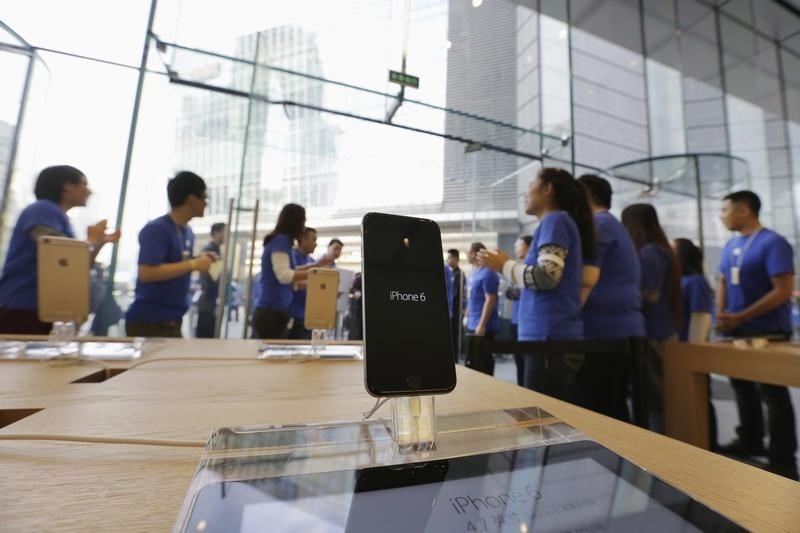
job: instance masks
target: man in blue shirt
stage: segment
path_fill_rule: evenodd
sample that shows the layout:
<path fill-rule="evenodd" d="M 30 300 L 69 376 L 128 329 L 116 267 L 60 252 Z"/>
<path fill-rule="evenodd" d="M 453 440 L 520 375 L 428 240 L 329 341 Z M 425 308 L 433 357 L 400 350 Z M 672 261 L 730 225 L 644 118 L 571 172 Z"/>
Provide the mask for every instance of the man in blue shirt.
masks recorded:
<path fill-rule="evenodd" d="M 632 337 L 645 337 L 644 317 L 641 312 L 640 265 L 636 249 L 626 229 L 609 211 L 612 200 L 612 189 L 608 181 L 598 176 L 587 174 L 578 179 L 587 190 L 596 228 L 596 256 L 584 263 L 599 270 L 596 283 L 584 296 L 583 319 L 585 340 L 622 340 Z M 627 399 L 631 362 L 624 354 L 613 353 L 592 355 L 586 358 L 578 376 L 582 396 L 588 408 L 624 421 L 629 421 Z"/>
<path fill-rule="evenodd" d="M 37 200 L 21 211 L 13 231 L 0 282 L 0 334 L 49 334 L 52 325 L 38 320 L 37 239 L 44 236 L 76 237 L 66 213 L 74 207 L 85 206 L 91 193 L 86 176 L 78 169 L 65 165 L 44 168 L 37 178 L 34 193 Z M 87 228 L 87 240 L 90 246 L 91 262 L 95 259 L 101 248 L 107 243 L 118 241 L 120 234 L 119 230 L 110 234 L 106 233 L 107 221 L 103 220 Z"/>
<path fill-rule="evenodd" d="M 294 321 L 288 333 L 288 339 L 311 339 L 311 332 L 305 328 L 304 320 L 306 311 L 307 281 L 303 280 L 295 283 L 292 302 L 289 309 L 289 316 Z M 308 268 L 316 262 L 312 256 L 316 248 L 317 244 L 317 231 L 313 228 L 306 226 L 300 239 L 298 239 L 298 246 L 291 251 L 297 271 Z"/>
<path fill-rule="evenodd" d="M 188 171 L 181 171 L 167 183 L 167 192 L 171 208 L 170 212 L 149 222 L 139 233 L 140 250 L 138 264 L 138 275 L 134 300 L 126 314 L 126 331 L 128 336 L 155 337 L 181 337 L 182 318 L 188 308 L 188 297 L 191 271 L 208 272 L 210 265 L 219 258 L 212 252 L 205 252 L 193 258 L 194 236 L 187 223 L 193 218 L 203 216 L 207 201 L 205 182 L 197 175 Z"/>
<path fill-rule="evenodd" d="M 491 269 L 478 264 L 478 252 L 487 249 L 481 242 L 471 243 L 467 256 L 470 263 L 473 267 L 473 271 L 468 279 L 467 328 L 469 334 L 494 339 L 499 327 L 499 316 L 496 311 L 498 297 L 499 281 L 499 275 Z M 490 356 L 480 370 L 485 373 L 493 376 L 494 368 L 494 358 Z"/>
<path fill-rule="evenodd" d="M 208 272 L 201 272 L 200 277 L 200 294 L 197 304 L 198 314 L 196 332 L 196 338 L 214 338 L 215 336 L 217 302 L 219 293 L 219 278 L 215 278 Z M 210 252 L 217 256 L 221 256 L 221 246 L 224 241 L 225 223 L 216 223 L 211 226 L 211 241 L 204 246 L 201 253 Z"/>
<path fill-rule="evenodd" d="M 786 239 L 761 225 L 759 218 L 761 203 L 757 195 L 750 191 L 739 191 L 726 196 L 723 202 L 721 220 L 727 228 L 740 234 L 727 243 L 721 255 L 717 296 L 717 330 L 733 336 L 779 335 L 788 339 L 791 334 L 790 300 L 794 283 L 793 251 Z M 767 470 L 797 480 L 798 472 L 795 457 L 797 446 L 794 411 L 787 387 L 752 382 L 730 378 L 735 392 L 741 425 L 737 428 L 738 438 L 731 443 L 720 447 L 720 452 L 741 456 L 767 455 L 769 462 Z M 761 400 L 767 405 L 770 440 L 768 451 L 763 446 L 764 426 Z"/>

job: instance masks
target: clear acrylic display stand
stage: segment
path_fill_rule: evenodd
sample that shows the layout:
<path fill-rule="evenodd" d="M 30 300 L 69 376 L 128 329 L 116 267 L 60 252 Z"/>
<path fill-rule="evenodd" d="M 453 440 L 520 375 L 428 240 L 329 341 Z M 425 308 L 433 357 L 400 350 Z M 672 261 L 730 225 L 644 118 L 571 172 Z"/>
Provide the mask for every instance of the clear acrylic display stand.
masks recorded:
<path fill-rule="evenodd" d="M 435 421 L 435 441 L 429 446 L 421 446 L 420 430 L 425 427 L 425 416 L 415 424 L 406 425 L 410 417 L 418 419 L 427 412 L 424 403 L 429 396 L 416 399 L 405 398 L 395 404 L 393 420 L 387 419 L 373 419 L 358 421 L 308 425 L 225 428 L 215 429 L 208 441 L 174 527 L 174 531 L 186 531 L 191 509 L 200 490 L 211 483 L 260 479 L 411 463 L 547 445 L 586 439 L 585 435 L 539 408 L 533 407 L 439 416 Z M 395 428 L 417 428 L 417 436 L 408 440 L 418 444 L 409 446 L 403 444 L 405 438 L 395 433 Z"/>
<path fill-rule="evenodd" d="M 316 357 L 327 348 L 328 342 L 327 335 L 327 331 L 324 329 L 313 329 L 311 339 L 311 350 L 312 356 Z"/>

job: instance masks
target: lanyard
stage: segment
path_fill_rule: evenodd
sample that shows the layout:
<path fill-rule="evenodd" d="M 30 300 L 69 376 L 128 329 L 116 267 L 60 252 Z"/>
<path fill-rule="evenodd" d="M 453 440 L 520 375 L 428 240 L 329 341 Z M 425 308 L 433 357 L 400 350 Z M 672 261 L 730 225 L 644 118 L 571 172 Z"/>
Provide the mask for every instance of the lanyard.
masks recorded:
<path fill-rule="evenodd" d="M 747 240 L 741 250 L 736 260 L 736 269 L 740 268 L 744 257 L 749 248 L 754 240 L 763 228 L 760 228 L 752 234 Z"/>

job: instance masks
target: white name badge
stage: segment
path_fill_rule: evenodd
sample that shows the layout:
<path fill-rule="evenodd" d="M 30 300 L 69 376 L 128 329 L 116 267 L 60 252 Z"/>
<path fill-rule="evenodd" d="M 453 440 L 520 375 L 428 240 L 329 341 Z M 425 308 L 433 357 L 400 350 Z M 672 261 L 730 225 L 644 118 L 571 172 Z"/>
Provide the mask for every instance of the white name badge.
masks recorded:
<path fill-rule="evenodd" d="M 732 285 L 737 286 L 740 284 L 740 268 L 738 267 L 731 267 L 731 281 Z"/>

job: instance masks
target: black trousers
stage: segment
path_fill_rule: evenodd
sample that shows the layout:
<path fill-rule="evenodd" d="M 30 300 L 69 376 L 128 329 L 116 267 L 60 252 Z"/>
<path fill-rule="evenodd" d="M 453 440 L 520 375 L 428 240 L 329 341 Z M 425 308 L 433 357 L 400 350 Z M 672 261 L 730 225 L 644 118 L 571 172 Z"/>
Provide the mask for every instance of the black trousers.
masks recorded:
<path fill-rule="evenodd" d="M 287 325 L 290 317 L 287 310 L 282 310 L 257 307 L 253 314 L 252 327 L 253 325 L 253 338 L 262 339 L 285 339 L 287 336 Z"/>
<path fill-rule="evenodd" d="M 127 336 L 132 337 L 149 337 L 180 338 L 182 337 L 181 329 L 182 321 L 147 322 L 126 321 L 125 327 Z"/>
<path fill-rule="evenodd" d="M 493 354 L 490 354 L 486 357 L 478 361 L 471 364 L 467 360 L 465 365 L 488 375 L 494 375 L 495 361 Z M 494 340 L 497 332 L 485 332 L 484 339 L 490 340 Z M 473 336 L 474 338 L 474 330 L 467 330 L 468 335 L 466 340 L 467 344 Z M 468 357 L 471 352 L 468 347 L 467 351 Z"/>
<path fill-rule="evenodd" d="M 516 367 L 517 384 L 520 386 L 524 386 L 525 370 L 524 371 L 525 357 L 523 354 L 514 354 L 514 358 Z M 512 336 L 511 341 L 518 341 L 518 326 L 512 323 L 511 327 Z"/>
<path fill-rule="evenodd" d="M 311 331 L 305 328 L 304 318 L 294 318 L 292 327 L 288 331 L 288 338 L 295 340 L 306 340 L 311 339 Z"/>
<path fill-rule="evenodd" d="M 197 320 L 196 333 L 196 338 L 215 338 L 216 314 L 212 311 L 199 311 Z"/>
<path fill-rule="evenodd" d="M 741 425 L 736 430 L 740 440 L 747 446 L 762 447 L 764 437 L 764 422 L 761 402 L 763 400 L 767 408 L 768 427 L 770 436 L 768 454 L 771 464 L 794 464 L 797 447 L 797 441 L 794 411 L 787 387 L 756 383 L 749 381 L 731 378 L 730 382 L 735 392 Z"/>
<path fill-rule="evenodd" d="M 592 354 L 585 359 L 576 377 L 581 399 L 583 406 L 594 411 L 617 419 L 626 422 L 630 422 L 630 415 L 627 402 L 628 394 L 632 372 L 632 361 L 629 355 L 624 353 L 605 353 L 603 354 Z"/>
<path fill-rule="evenodd" d="M 525 354 L 524 369 L 524 386 L 530 389 L 576 405 L 583 405 L 583 400 L 578 383 L 578 374 L 584 363 L 585 358 L 584 354 L 560 354 L 556 355 L 540 354 Z"/>

